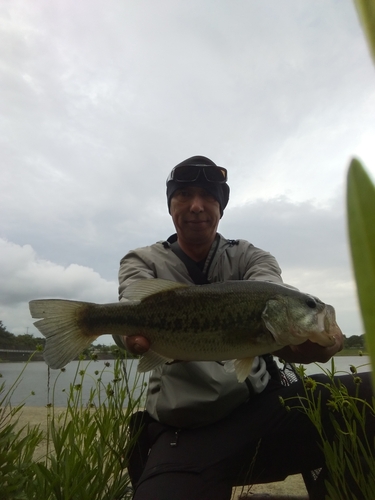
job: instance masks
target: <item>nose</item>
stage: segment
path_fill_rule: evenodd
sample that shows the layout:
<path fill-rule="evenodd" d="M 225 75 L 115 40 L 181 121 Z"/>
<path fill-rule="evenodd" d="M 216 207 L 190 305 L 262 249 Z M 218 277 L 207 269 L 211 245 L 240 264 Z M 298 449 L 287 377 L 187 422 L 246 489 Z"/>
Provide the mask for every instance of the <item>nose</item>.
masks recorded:
<path fill-rule="evenodd" d="M 192 198 L 190 206 L 190 211 L 194 213 L 199 213 L 204 211 L 204 201 L 203 197 L 197 194 Z"/>

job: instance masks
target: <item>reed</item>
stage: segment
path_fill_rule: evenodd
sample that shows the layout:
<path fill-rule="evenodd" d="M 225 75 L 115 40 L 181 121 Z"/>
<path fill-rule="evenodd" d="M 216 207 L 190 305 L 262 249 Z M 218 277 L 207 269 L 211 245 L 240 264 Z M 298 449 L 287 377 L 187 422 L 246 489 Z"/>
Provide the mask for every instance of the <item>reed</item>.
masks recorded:
<path fill-rule="evenodd" d="M 305 371 L 302 365 L 297 369 L 304 382 L 304 396 L 298 396 L 300 404 L 291 409 L 288 405 L 289 399 L 295 402 L 295 398 L 281 399 L 281 403 L 290 411 L 302 411 L 306 413 L 318 432 L 321 446 L 325 458 L 327 499 L 334 500 L 350 499 L 355 500 L 373 500 L 375 496 L 375 457 L 374 436 L 367 436 L 366 429 L 367 421 L 375 419 L 375 399 L 370 403 L 360 398 L 358 394 L 362 380 L 360 375 L 357 371 L 358 367 L 351 366 L 347 373 L 352 375 L 356 388 L 356 394 L 350 396 L 347 389 L 335 375 L 337 375 L 333 358 L 330 371 L 319 367 L 328 376 L 328 382 L 320 382 L 312 378 L 305 376 Z M 328 388 L 330 396 L 326 404 L 330 411 L 330 420 L 335 432 L 333 440 L 326 434 L 326 425 L 322 420 L 322 402 L 319 390 Z M 344 374 L 340 370 L 340 375 Z"/>
<path fill-rule="evenodd" d="M 111 500 L 130 499 L 132 495 L 127 468 L 129 450 L 133 444 L 129 436 L 128 427 L 131 414 L 144 406 L 146 384 L 143 376 L 139 375 L 135 382 L 129 385 L 128 374 L 129 366 L 134 360 L 127 361 L 123 354 L 119 354 L 112 367 L 106 361 L 103 368 L 95 372 L 96 378 L 87 403 L 82 400 L 82 388 L 87 378 L 92 376 L 87 373 L 87 363 L 85 369 L 79 364 L 73 381 L 67 389 L 67 408 L 63 411 L 57 411 L 54 404 L 54 386 L 52 390 L 51 402 L 47 404 L 47 431 L 42 431 L 39 426 L 26 426 L 16 431 L 19 413 L 24 404 L 12 408 L 11 397 L 15 389 L 14 385 L 5 392 L 3 383 L 1 389 L 2 393 L 0 419 L 0 499 L 5 500 L 11 499 L 44 500 Z M 113 374 L 112 381 L 106 385 L 102 381 L 102 373 L 110 369 Z M 38 448 L 43 441 L 46 445 L 44 456 L 38 457 Z M 21 378 L 22 372 L 16 382 L 16 386 Z"/>

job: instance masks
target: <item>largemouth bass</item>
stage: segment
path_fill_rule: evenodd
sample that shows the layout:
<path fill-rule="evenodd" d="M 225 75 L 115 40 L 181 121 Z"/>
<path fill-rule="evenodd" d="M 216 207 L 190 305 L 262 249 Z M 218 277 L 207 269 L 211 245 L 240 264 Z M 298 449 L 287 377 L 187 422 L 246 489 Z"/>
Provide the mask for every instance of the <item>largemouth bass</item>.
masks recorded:
<path fill-rule="evenodd" d="M 149 340 L 151 348 L 140 360 L 138 370 L 142 372 L 148 371 L 163 363 L 179 360 L 184 361 L 236 360 L 234 364 L 238 380 L 243 382 L 249 373 L 255 356 L 273 352 L 285 346 L 301 344 L 308 339 L 323 346 L 334 345 L 334 334 L 340 332 L 333 307 L 325 304 L 316 298 L 279 284 L 257 281 L 231 281 L 206 285 L 189 285 L 158 279 L 148 279 L 135 282 L 126 289 L 127 295 L 132 300 L 110 304 L 101 304 L 55 299 L 32 300 L 29 305 L 32 318 L 42 318 L 34 324 L 46 338 L 44 357 L 47 364 L 54 369 L 62 368 L 101 335 L 110 334 L 131 336 L 142 335 Z"/>

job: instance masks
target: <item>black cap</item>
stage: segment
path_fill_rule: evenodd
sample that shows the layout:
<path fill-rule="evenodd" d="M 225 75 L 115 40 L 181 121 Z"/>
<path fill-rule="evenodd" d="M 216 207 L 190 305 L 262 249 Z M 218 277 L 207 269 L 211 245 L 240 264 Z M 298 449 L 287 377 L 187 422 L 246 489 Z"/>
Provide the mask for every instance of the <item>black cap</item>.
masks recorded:
<path fill-rule="evenodd" d="M 199 186 L 204 189 L 214 197 L 219 202 L 221 217 L 229 199 L 230 188 L 227 183 L 219 183 L 207 181 L 202 172 L 196 180 L 188 183 L 186 182 L 181 182 L 171 179 L 167 180 L 167 188 L 166 192 L 167 196 L 168 209 L 170 213 L 171 198 L 176 190 L 189 185 Z M 213 161 L 206 157 L 202 156 L 194 156 L 187 159 L 177 165 L 174 168 L 182 166 L 211 166 L 218 167 Z"/>

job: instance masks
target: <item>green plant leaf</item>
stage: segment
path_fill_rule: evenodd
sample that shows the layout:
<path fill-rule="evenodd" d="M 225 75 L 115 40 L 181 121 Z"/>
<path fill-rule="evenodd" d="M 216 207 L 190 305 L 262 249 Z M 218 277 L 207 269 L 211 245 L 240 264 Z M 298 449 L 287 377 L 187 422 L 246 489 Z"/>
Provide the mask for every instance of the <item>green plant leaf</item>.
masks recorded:
<path fill-rule="evenodd" d="M 375 0 L 355 0 L 355 5 L 357 9 L 359 17 L 369 45 L 370 51 L 375 63 Z"/>
<path fill-rule="evenodd" d="M 366 336 L 366 342 L 373 369 L 372 373 L 374 389 L 375 387 L 375 271 L 375 187 L 359 160 L 353 159 L 349 168 L 347 184 L 347 203 L 349 236 L 354 272 L 357 284 L 357 290 Z"/>

